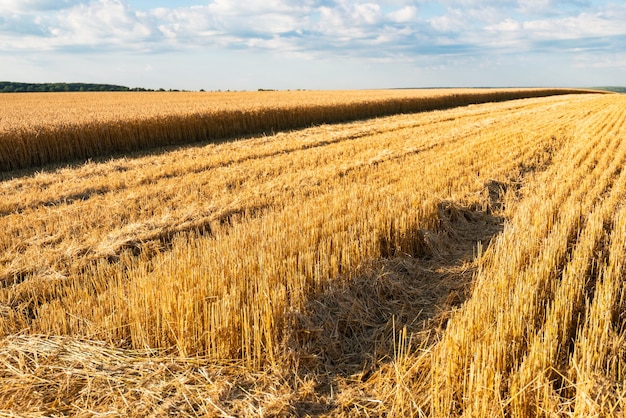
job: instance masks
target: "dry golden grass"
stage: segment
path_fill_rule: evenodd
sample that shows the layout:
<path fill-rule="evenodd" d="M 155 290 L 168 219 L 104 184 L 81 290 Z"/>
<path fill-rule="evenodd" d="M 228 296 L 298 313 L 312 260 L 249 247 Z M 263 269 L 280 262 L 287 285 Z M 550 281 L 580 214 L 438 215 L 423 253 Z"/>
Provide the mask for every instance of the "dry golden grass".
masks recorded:
<path fill-rule="evenodd" d="M 513 204 L 510 223 L 481 263 L 473 296 L 451 323 L 444 339 L 435 350 L 433 389 L 436 394 L 434 410 L 438 416 L 462 411 L 471 415 L 511 414 L 517 416 L 572 414 L 578 416 L 619 415 L 624 413 L 624 326 L 623 263 L 625 252 L 622 214 L 626 195 L 626 175 L 623 171 L 626 149 L 624 145 L 625 113 L 622 97 L 602 108 L 591 107 L 586 117 L 571 126 L 567 146 L 557 154 L 549 168 L 528 185 L 520 202 Z M 611 296 L 603 295 L 606 286 L 612 290 Z"/>
<path fill-rule="evenodd" d="M 621 416 L 625 405 L 624 373 L 626 324 L 624 285 L 626 244 L 625 97 L 617 95 L 568 95 L 480 105 L 313 128 L 219 144 L 206 144 L 19 176 L 10 174 L 0 185 L 0 409 L 8 415 L 217 416 L 359 415 L 422 416 Z"/>
<path fill-rule="evenodd" d="M 183 144 L 201 141 L 216 141 L 243 135 L 270 133 L 280 130 L 301 128 L 322 123 L 332 123 L 402 113 L 441 109 L 477 103 L 582 92 L 564 89 L 437 89 L 430 90 L 322 91 L 300 92 L 176 93 L 21 93 L 0 95 L 0 171 L 34 168 L 47 164 L 80 160 L 115 153 L 123 153 L 173 144 Z"/>

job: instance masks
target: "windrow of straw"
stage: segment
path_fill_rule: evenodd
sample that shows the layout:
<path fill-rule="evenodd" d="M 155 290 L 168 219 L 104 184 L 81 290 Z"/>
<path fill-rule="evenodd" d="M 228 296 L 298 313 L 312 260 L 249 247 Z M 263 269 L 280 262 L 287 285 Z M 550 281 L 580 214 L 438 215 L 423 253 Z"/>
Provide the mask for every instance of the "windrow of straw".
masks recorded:
<path fill-rule="evenodd" d="M 226 93 L 118 93 L 96 94 L 92 93 L 4 95 L 0 96 L 0 104 L 5 110 L 0 123 L 0 172 L 37 167 L 47 164 L 80 160 L 117 153 L 125 153 L 168 145 L 207 141 L 215 141 L 246 135 L 268 133 L 326 123 L 334 123 L 395 114 L 443 109 L 470 104 L 574 93 L 582 91 L 560 89 L 478 90 L 416 90 L 382 92 L 366 95 L 362 92 L 287 92 L 279 93 L 263 92 L 249 93 L 243 101 L 248 106 L 234 106 L 228 103 L 234 99 Z M 58 110 L 52 114 L 49 108 Z"/>

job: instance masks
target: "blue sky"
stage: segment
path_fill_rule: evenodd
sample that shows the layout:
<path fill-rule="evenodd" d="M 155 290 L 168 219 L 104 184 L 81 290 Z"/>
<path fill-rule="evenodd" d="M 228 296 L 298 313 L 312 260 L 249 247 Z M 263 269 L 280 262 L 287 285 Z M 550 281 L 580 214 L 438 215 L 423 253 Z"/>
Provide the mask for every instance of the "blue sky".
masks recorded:
<path fill-rule="evenodd" d="M 626 85 L 626 5 L 624 1 L 560 0 L 389 0 L 385 1 L 311 0 L 214 0 L 210 1 L 118 0 L 0 0 L 0 80 L 31 82 L 87 82 L 119 84 L 134 87 L 198 90 L 255 90 L 259 88 L 292 89 L 358 89 L 365 88 L 459 86 L 581 86 Z"/>

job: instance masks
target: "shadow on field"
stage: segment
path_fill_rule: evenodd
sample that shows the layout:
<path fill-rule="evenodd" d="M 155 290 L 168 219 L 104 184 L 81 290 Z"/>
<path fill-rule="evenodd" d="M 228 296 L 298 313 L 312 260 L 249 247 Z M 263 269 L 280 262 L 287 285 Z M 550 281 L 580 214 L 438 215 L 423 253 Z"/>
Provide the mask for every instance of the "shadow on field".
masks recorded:
<path fill-rule="evenodd" d="M 419 241 L 417 254 L 399 255 L 387 252 L 387 243 L 381 238 L 381 258 L 373 262 L 359 275 L 311 298 L 303 314 L 294 318 L 295 332 L 291 342 L 302 374 L 324 376 L 324 381 L 319 381 L 318 393 L 329 392 L 334 381 L 346 378 L 363 382 L 383 363 L 394 357 L 394 341 L 405 326 L 415 345 L 431 345 L 445 328 L 451 313 L 469 297 L 476 265 L 475 261 L 480 252 L 479 246 L 486 248 L 492 239 L 503 230 L 504 218 L 491 211 L 501 209 L 500 196 L 504 188 L 503 184 L 491 180 L 487 185 L 490 202 L 486 208 L 458 206 L 454 203 L 443 201 L 438 208 L 438 226 L 433 230 L 415 230 L 412 235 Z M 302 401 L 294 406 L 299 415 L 316 415 L 339 411 L 346 406 L 329 400 L 327 404 Z"/>

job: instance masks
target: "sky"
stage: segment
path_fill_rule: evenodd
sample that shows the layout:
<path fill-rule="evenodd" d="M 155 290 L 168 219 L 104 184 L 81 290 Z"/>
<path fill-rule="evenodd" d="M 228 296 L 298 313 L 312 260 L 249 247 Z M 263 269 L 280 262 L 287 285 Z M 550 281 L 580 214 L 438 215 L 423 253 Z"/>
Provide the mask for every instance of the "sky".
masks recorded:
<path fill-rule="evenodd" d="M 181 1 L 147 0 L 0 0 L 0 81 L 109 83 L 133 87 L 192 90 L 323 89 L 364 89 L 422 87 L 482 87 L 529 86 L 580 87 L 626 85 L 626 2 L 622 0 L 377 0 L 247 0 L 185 0 Z"/>

